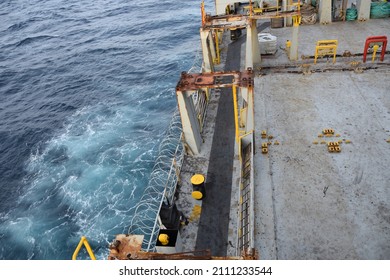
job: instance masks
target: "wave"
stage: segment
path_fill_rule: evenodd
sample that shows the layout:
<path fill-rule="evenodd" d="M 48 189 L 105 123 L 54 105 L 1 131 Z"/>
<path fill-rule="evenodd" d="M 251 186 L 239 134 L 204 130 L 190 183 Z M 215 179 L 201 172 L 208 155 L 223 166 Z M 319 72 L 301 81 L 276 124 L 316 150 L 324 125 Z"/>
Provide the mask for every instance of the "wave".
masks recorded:
<path fill-rule="evenodd" d="M 45 41 L 51 39 L 57 38 L 60 36 L 52 36 L 46 35 L 42 35 L 40 36 L 32 37 L 28 37 L 22 40 L 15 44 L 18 47 L 23 46 L 34 43 L 40 41 Z"/>

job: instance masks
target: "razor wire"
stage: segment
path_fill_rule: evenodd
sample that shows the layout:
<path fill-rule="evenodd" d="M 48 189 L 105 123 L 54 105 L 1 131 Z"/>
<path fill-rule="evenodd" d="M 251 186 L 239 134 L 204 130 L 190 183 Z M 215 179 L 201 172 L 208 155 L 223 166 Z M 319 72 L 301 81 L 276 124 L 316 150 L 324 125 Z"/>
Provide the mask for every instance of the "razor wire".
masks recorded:
<path fill-rule="evenodd" d="M 177 110 L 173 116 L 166 135 L 161 143 L 159 147 L 159 153 L 152 171 L 149 182 L 140 200 L 135 209 L 129 230 L 129 234 L 135 234 L 144 235 L 142 249 L 146 251 L 153 251 L 156 243 L 159 226 L 158 218 L 160 209 L 163 203 L 172 204 L 173 200 L 179 178 L 179 174 L 183 163 L 185 150 L 184 145 L 181 141 L 182 133 L 180 114 Z"/>
<path fill-rule="evenodd" d="M 183 136 L 180 112 L 176 110 L 171 120 L 169 127 L 163 140 L 160 144 L 158 155 L 151 173 L 148 185 L 135 208 L 135 211 L 129 227 L 128 234 L 136 234 L 144 236 L 142 247 L 143 251 L 155 251 L 155 246 L 157 239 L 160 226 L 159 215 L 160 210 L 163 203 L 170 205 L 172 204 L 176 190 L 182 165 L 184 160 L 185 148 L 182 139 Z M 194 61 L 188 71 L 190 73 L 201 72 L 202 68 L 202 54 L 200 46 L 195 53 Z M 194 102 L 198 102 L 196 96 Z"/>

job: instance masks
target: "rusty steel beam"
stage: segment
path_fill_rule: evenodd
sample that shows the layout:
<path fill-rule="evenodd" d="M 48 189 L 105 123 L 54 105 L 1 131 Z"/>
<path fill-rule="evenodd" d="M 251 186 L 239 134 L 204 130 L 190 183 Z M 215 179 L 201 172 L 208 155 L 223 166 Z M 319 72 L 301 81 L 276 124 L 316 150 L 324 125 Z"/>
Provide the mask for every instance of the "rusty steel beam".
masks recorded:
<path fill-rule="evenodd" d="M 261 14 L 245 15 L 241 14 L 235 15 L 218 15 L 214 16 L 206 15 L 203 23 L 202 21 L 202 28 L 206 30 L 209 29 L 219 29 L 242 28 L 246 28 L 248 21 L 252 20 L 256 20 L 277 18 L 297 16 L 301 15 L 300 11 L 287 11 L 285 12 L 269 12 Z"/>
<path fill-rule="evenodd" d="M 238 87 L 253 88 L 254 82 L 254 74 L 252 69 L 248 68 L 245 72 L 234 71 L 228 72 L 196 73 L 192 73 L 182 72 L 181 77 L 176 87 L 176 91 L 194 91 L 203 88 L 220 88 L 237 86 Z"/>

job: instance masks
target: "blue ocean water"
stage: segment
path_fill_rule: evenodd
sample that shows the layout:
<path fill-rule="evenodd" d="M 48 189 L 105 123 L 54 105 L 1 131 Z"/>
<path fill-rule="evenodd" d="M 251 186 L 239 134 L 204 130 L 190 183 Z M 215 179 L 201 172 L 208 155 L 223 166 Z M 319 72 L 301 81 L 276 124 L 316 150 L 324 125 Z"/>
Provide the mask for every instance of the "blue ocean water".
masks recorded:
<path fill-rule="evenodd" d="M 0 247 L 0 259 L 70 259 L 82 235 L 87 237 L 98 258 L 106 258 L 109 244 L 117 233 L 127 233 L 133 209 L 147 183 L 162 140 L 177 105 L 174 89 L 181 71 L 187 71 L 197 58 L 195 54 L 199 51 L 200 1 L 148 0 L 1 0 L 0 5 Z"/>

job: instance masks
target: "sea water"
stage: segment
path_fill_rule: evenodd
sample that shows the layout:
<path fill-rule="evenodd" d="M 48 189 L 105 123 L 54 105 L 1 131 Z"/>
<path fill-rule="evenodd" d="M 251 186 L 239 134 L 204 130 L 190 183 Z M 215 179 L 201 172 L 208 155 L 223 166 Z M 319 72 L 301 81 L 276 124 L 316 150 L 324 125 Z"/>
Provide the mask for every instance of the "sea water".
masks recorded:
<path fill-rule="evenodd" d="M 81 237 L 86 236 L 97 257 L 101 259 L 106 258 L 109 244 L 117 234 L 127 233 L 134 209 L 147 184 L 158 153 L 158 146 L 163 139 L 172 116 L 176 109 L 175 87 L 181 72 L 189 70 L 199 59 L 200 1 L 148 0 L 1 0 L 0 5 L 0 225 L 0 259 L 70 259 Z M 213 1 L 208 2 L 210 10 Z"/>

